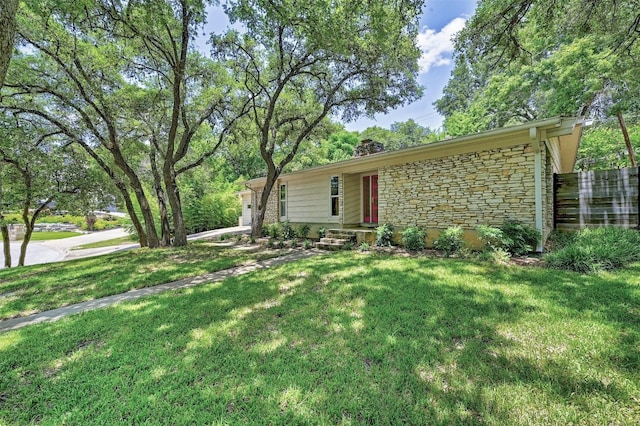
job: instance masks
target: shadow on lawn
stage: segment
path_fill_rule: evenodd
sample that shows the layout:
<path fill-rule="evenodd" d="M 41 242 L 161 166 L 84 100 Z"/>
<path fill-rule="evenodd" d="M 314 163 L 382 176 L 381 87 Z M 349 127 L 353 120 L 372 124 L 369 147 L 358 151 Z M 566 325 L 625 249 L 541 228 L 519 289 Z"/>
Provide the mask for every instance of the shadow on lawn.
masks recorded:
<path fill-rule="evenodd" d="M 612 280 L 553 272 L 498 268 L 465 262 L 411 259 L 400 262 L 384 256 L 325 256 L 196 288 L 186 289 L 74 317 L 60 323 L 31 327 L 7 335 L 0 342 L 0 419 L 9 422 L 116 421 L 162 423 L 320 423 L 409 424 L 519 422 L 512 409 L 521 395 L 495 395 L 497 386 L 513 386 L 551 397 L 560 410 L 580 410 L 582 401 L 594 394 L 608 400 L 629 400 L 624 388 L 582 376 L 560 360 L 540 364 L 509 352 L 520 344 L 504 332 L 541 308 L 507 292 L 516 285 L 568 310 L 567 315 L 589 316 L 594 310 L 621 331 L 637 325 L 637 317 L 628 317 L 629 306 L 638 306 L 637 292 L 626 284 L 617 292 L 608 292 Z M 609 362 L 623 370 L 638 362 L 632 351 L 638 332 L 629 331 L 630 341 L 620 343 L 619 358 Z M 519 409 L 536 410 L 533 404 Z"/>

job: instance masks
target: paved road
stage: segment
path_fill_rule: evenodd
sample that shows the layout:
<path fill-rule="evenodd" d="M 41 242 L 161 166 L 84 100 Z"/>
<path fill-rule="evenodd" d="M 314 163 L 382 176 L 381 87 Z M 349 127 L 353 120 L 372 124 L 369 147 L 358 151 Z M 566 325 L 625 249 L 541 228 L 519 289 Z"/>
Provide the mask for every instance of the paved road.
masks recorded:
<path fill-rule="evenodd" d="M 30 242 L 27 249 L 27 255 L 25 261 L 25 265 L 32 265 L 101 255 L 123 250 L 139 247 L 138 243 L 132 243 L 94 249 L 76 250 L 71 250 L 71 248 L 86 244 L 118 238 L 129 235 L 119 227 L 118 229 L 96 232 L 74 237 L 62 239 L 45 241 Z M 251 227 L 243 226 L 229 228 L 220 229 L 189 235 L 188 241 L 211 238 L 226 234 L 248 233 Z M 20 242 L 12 242 L 11 247 L 12 263 L 16 266 L 19 256 Z M 4 267 L 4 260 L 0 264 L 0 268 Z M 5 253 L 2 249 L 2 257 Z"/>

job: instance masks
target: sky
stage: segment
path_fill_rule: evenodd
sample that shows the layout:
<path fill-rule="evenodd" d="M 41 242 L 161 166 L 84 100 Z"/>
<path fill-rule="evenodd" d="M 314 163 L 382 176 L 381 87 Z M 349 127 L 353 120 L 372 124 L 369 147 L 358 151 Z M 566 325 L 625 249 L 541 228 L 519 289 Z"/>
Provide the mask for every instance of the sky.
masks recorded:
<path fill-rule="evenodd" d="M 422 51 L 420 67 L 419 83 L 425 87 L 424 93 L 422 98 L 404 107 L 391 111 L 387 115 L 377 114 L 373 120 L 364 118 L 351 123 L 345 123 L 346 129 L 350 131 L 360 131 L 372 126 L 387 128 L 395 122 L 402 122 L 412 119 L 422 126 L 428 127 L 435 130 L 442 126 L 443 119 L 434 108 L 433 102 L 441 97 L 442 91 L 448 80 L 453 67 L 452 57 L 453 49 L 452 37 L 463 27 L 467 19 L 471 17 L 476 7 L 476 0 L 427 0 L 420 22 L 420 33 L 418 37 L 418 44 Z"/>
<path fill-rule="evenodd" d="M 476 0 L 427 0 L 420 21 L 420 31 L 417 42 L 423 52 L 419 63 L 420 67 L 419 83 L 425 87 L 424 93 L 422 98 L 406 106 L 391 111 L 387 114 L 378 114 L 372 119 L 364 118 L 348 123 L 343 123 L 348 131 L 360 131 L 372 126 L 388 128 L 395 122 L 402 122 L 412 119 L 422 126 L 428 127 L 435 130 L 442 126 L 443 117 L 438 114 L 433 105 L 434 101 L 441 97 L 442 91 L 448 80 L 453 66 L 452 60 L 453 46 L 452 38 L 464 25 L 467 19 L 471 17 L 476 7 Z M 221 9 L 211 7 L 208 12 L 208 23 L 204 33 L 208 33 L 212 31 L 218 32 L 229 26 L 229 22 Z M 209 51 L 205 44 L 206 37 L 200 37 L 197 42 L 204 50 Z"/>

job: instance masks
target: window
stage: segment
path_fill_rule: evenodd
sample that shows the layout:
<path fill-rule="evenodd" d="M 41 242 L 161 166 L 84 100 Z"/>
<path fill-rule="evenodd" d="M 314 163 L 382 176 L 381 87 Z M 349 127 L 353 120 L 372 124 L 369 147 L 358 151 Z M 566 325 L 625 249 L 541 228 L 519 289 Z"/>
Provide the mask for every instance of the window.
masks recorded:
<path fill-rule="evenodd" d="M 330 176 L 330 191 L 331 213 L 332 216 L 339 216 L 339 176 Z"/>
<path fill-rule="evenodd" d="M 282 217 L 286 217 L 286 207 L 287 209 L 286 200 L 286 186 L 287 185 L 284 184 L 280 185 L 279 197 L 280 203 L 280 216 Z"/>

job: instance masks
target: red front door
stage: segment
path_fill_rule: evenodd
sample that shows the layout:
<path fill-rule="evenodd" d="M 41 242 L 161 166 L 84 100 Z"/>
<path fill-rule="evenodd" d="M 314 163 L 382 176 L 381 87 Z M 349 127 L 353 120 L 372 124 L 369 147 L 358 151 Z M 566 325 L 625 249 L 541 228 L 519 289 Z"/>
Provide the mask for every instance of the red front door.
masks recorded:
<path fill-rule="evenodd" d="M 364 223 L 378 223 L 378 175 L 363 176 L 363 219 Z"/>

